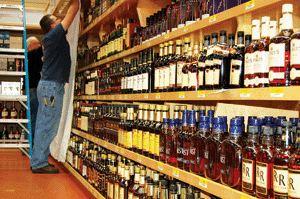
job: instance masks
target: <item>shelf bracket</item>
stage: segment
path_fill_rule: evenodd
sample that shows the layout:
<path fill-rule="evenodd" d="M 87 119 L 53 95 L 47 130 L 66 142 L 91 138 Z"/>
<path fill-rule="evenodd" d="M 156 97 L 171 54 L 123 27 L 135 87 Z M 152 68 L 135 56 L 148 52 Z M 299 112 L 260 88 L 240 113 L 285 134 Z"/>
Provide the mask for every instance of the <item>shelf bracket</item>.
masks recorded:
<path fill-rule="evenodd" d="M 24 148 L 20 147 L 19 149 L 27 156 L 30 158 L 30 155 L 28 154 L 28 150 L 27 152 Z"/>
<path fill-rule="evenodd" d="M 22 101 L 18 98 L 17 99 L 28 111 L 28 106 Z"/>
<path fill-rule="evenodd" d="M 19 125 L 29 134 L 30 134 L 29 130 L 21 123 L 18 122 Z"/>

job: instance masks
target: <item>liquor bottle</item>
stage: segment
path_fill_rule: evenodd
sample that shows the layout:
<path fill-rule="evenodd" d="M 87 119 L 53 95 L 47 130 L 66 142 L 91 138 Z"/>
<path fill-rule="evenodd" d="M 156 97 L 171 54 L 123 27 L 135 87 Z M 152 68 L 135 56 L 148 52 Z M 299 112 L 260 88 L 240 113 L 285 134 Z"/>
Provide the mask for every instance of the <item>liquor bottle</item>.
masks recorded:
<path fill-rule="evenodd" d="M 13 100 L 12 105 L 12 106 L 10 110 L 10 118 L 13 119 L 17 119 L 18 117 L 18 112 L 16 108 L 15 107 L 15 103 Z"/>
<path fill-rule="evenodd" d="M 156 114 L 154 126 L 155 124 L 154 128 L 153 126 L 155 135 L 154 142 L 154 159 L 158 161 L 159 161 L 160 149 L 160 135 L 162 130 L 161 113 L 161 109 L 162 109 L 161 105 L 157 105 L 156 108 Z"/>
<path fill-rule="evenodd" d="M 178 26 L 178 18 L 177 20 L 178 15 L 179 11 L 178 13 L 178 8 L 179 8 L 177 0 L 172 0 L 172 2 L 171 6 L 169 6 L 167 10 L 168 22 L 168 30 L 169 32 L 177 30 Z"/>
<path fill-rule="evenodd" d="M 172 64 L 176 61 L 175 65 L 176 65 L 176 78 L 175 82 L 176 86 L 176 91 L 180 91 L 181 90 L 182 82 L 182 78 L 181 74 L 182 72 L 182 68 L 185 62 L 185 56 L 182 55 L 182 40 L 176 40 L 176 54 L 174 58 L 169 62 Z"/>
<path fill-rule="evenodd" d="M 277 35 L 278 32 L 277 27 L 277 21 L 273 20 L 271 20 L 270 23 L 270 38 L 272 38 Z"/>
<path fill-rule="evenodd" d="M 204 160 L 205 146 L 205 142 L 207 138 L 210 134 L 209 129 L 209 117 L 207 116 L 200 116 L 199 121 L 199 126 L 198 130 L 196 134 L 192 136 L 191 141 L 191 146 L 190 150 L 191 154 L 191 163 L 190 161 L 191 167 L 191 172 L 201 176 L 204 176 Z"/>
<path fill-rule="evenodd" d="M 160 69 L 160 64 L 163 58 L 163 52 L 164 48 L 163 44 L 160 44 L 159 47 L 159 56 L 157 62 L 155 62 L 154 80 L 155 82 L 154 81 L 155 92 L 159 92 L 160 86 L 160 79 L 161 81 L 160 73 L 161 67 Z"/>
<path fill-rule="evenodd" d="M 3 103 L 3 107 L 1 111 L 1 119 L 9 119 L 9 111 L 7 107 L 5 100 Z"/>
<path fill-rule="evenodd" d="M 258 197 L 269 198 L 273 198 L 273 174 L 274 152 L 275 152 L 274 145 L 273 132 L 273 128 L 268 127 L 266 126 L 263 130 L 262 146 L 258 152 L 257 151 L 256 162 L 256 196 Z"/>
<path fill-rule="evenodd" d="M 170 121 L 167 135 L 166 136 L 166 158 L 167 164 L 171 165 L 172 166 L 177 167 L 177 158 L 176 154 L 177 150 L 177 140 L 178 134 L 177 132 L 175 119 L 170 119 Z"/>
<path fill-rule="evenodd" d="M 276 154 L 274 158 L 273 178 L 274 194 L 274 198 L 288 198 L 288 188 L 289 184 L 288 177 L 288 171 L 289 159 L 290 159 L 294 149 L 294 145 L 291 141 L 292 123 L 290 122 L 283 122 L 282 135 L 281 139 L 282 143 L 282 147 Z"/>
<path fill-rule="evenodd" d="M 148 80 L 148 91 L 147 91 L 148 93 L 152 93 L 155 92 L 154 85 L 154 69 L 153 54 L 153 50 L 152 48 L 148 50 L 147 64 L 147 68 L 146 72 L 147 70 Z M 143 92 L 146 92 L 146 91 L 143 90 Z"/>
<path fill-rule="evenodd" d="M 269 51 L 270 49 L 269 64 L 270 70 L 269 74 L 270 86 L 290 86 L 290 44 L 291 36 L 294 32 L 293 31 L 293 4 L 284 4 L 282 8 L 283 19 L 282 28 L 281 32 L 277 35 L 272 38 L 270 42 Z"/>
<path fill-rule="evenodd" d="M 133 82 L 133 92 L 131 93 L 135 93 L 134 94 L 138 92 L 138 70 L 137 66 L 138 68 L 137 62 L 137 58 L 133 59 L 132 77 L 134 79 L 132 80 Z"/>
<path fill-rule="evenodd" d="M 183 65 L 182 70 L 182 74 L 181 72 L 182 78 L 181 77 L 182 82 L 182 86 L 181 90 L 184 91 L 188 91 L 189 89 L 189 68 L 192 62 L 192 48 L 190 47 L 189 46 L 188 51 L 186 58 L 186 63 Z M 192 70 L 195 71 L 194 66 Z"/>
<path fill-rule="evenodd" d="M 214 78 L 213 74 L 214 76 L 213 66 L 214 68 L 213 57 L 213 50 L 212 46 L 209 46 L 207 50 L 207 52 L 205 60 L 205 89 L 210 90 L 211 90 L 215 87 L 213 87 L 214 83 L 213 82 Z M 211 38 L 213 39 L 213 43 L 211 44 L 216 44 L 218 39 L 217 40 L 218 34 L 216 33 L 212 33 Z M 205 35 L 205 37 L 204 37 L 207 42 L 210 41 L 210 35 Z"/>
<path fill-rule="evenodd" d="M 183 144 L 183 169 L 186 171 L 190 171 L 190 167 L 191 153 L 190 154 L 191 140 L 192 136 L 196 134 L 196 123 L 195 114 L 195 110 L 191 110 L 190 112 L 189 110 L 189 117 L 188 130 L 184 137 Z"/>
<path fill-rule="evenodd" d="M 169 92 L 170 80 L 170 61 L 173 56 L 173 49 L 174 43 L 173 41 L 169 41 L 168 46 L 169 50 L 168 48 L 168 54 L 166 58 L 164 60 L 164 88 L 163 92 Z"/>
<path fill-rule="evenodd" d="M 261 39 L 256 47 L 254 55 L 254 77 L 253 75 L 254 82 L 254 87 L 268 87 L 269 85 L 269 79 L 268 75 L 269 71 L 269 53 L 270 33 L 270 17 L 262 17 L 261 24 Z"/>
<path fill-rule="evenodd" d="M 260 40 L 260 30 L 259 32 L 260 26 L 260 20 L 252 20 L 252 40 L 250 44 L 246 46 L 245 53 L 245 62 L 244 87 L 247 88 L 253 88 L 254 86 L 253 73 L 254 75 L 254 55 L 255 49 L 258 44 L 259 38 Z"/>
<path fill-rule="evenodd" d="M 129 165 L 130 169 L 129 170 L 130 180 L 129 178 L 130 183 L 130 187 L 133 183 L 134 184 L 135 171 L 134 162 L 130 162 Z"/>
<path fill-rule="evenodd" d="M 154 120 L 155 109 L 155 105 L 154 104 L 150 104 L 149 109 L 149 122 L 150 122 L 148 127 L 149 129 L 149 157 L 153 159 L 154 159 L 155 149 L 155 128 L 156 122 Z"/>
<path fill-rule="evenodd" d="M 16 130 L 14 134 L 14 138 L 17 140 L 19 140 L 21 136 L 19 129 L 19 127 L 16 127 Z"/>
<path fill-rule="evenodd" d="M 160 197 L 158 198 L 163 199 L 168 199 L 169 194 L 168 193 L 168 181 L 164 179 L 165 180 L 161 180 L 160 183 L 161 184 L 160 189 Z"/>
<path fill-rule="evenodd" d="M 142 126 L 140 125 L 143 121 L 143 109 L 144 105 L 143 104 L 139 104 L 139 106 L 138 119 L 136 120 L 135 121 L 133 125 L 133 143 L 137 146 L 133 146 L 133 151 L 138 153 L 141 154 L 142 154 L 142 142 L 143 144 L 142 135 Z"/>
<path fill-rule="evenodd" d="M 146 170 L 141 170 L 140 173 L 140 177 L 139 186 L 134 192 L 134 194 L 133 199 L 145 199 L 147 196 L 145 188 L 145 178 Z"/>
<path fill-rule="evenodd" d="M 131 185 L 128 190 L 128 199 L 132 199 L 134 198 L 134 194 L 137 189 L 139 188 L 140 176 L 140 168 L 136 166 L 135 169 L 135 171 L 134 184 Z"/>
<path fill-rule="evenodd" d="M 162 76 L 163 82 L 161 83 L 162 85 L 162 90 L 159 91 L 162 92 L 167 92 L 169 83 L 169 69 L 168 54 L 169 44 L 170 43 L 166 42 L 164 44 L 164 58 L 162 63 L 161 61 L 162 73 L 163 71 Z"/>
<path fill-rule="evenodd" d="M 158 85 L 156 92 L 161 92 L 163 91 L 164 81 L 164 60 L 166 56 L 166 52 L 164 52 L 168 49 L 166 48 L 165 48 L 164 44 L 160 44 L 159 47 L 160 45 L 160 59 L 158 63 L 158 68 L 159 76 L 158 74 L 159 78 L 158 84 L 157 87 Z"/>
<path fill-rule="evenodd" d="M 115 189 L 114 194 L 114 198 L 119 198 L 120 190 L 120 184 L 122 183 L 123 179 L 124 171 L 124 167 L 125 167 L 123 163 L 123 166 L 121 162 L 118 163 L 117 171 L 115 180 L 114 189 Z"/>
<path fill-rule="evenodd" d="M 149 72 L 150 72 L 150 79 L 151 77 L 151 71 L 149 71 L 148 70 L 148 65 L 149 59 L 148 61 L 149 55 L 148 57 L 148 53 L 145 49 L 143 56 L 143 60 L 142 77 L 142 90 L 141 92 L 143 93 L 147 93 L 149 89 Z M 153 58 L 152 59 L 153 61 Z"/>
<path fill-rule="evenodd" d="M 146 64 L 146 58 L 145 51 L 141 52 L 139 54 L 139 60 L 137 72 L 138 76 L 137 74 L 137 93 L 141 93 L 142 91 L 142 82 L 143 84 L 142 79 L 143 81 L 142 76 L 142 69 L 144 64 Z"/>
<path fill-rule="evenodd" d="M 177 18 L 178 18 L 178 28 L 183 28 L 185 26 L 186 20 L 186 8 L 187 10 L 186 0 L 180 0 L 179 3 L 179 10 Z"/>
<path fill-rule="evenodd" d="M 132 150 L 132 132 L 134 117 L 134 108 L 131 107 L 127 109 L 127 119 L 125 123 L 125 130 L 127 137 L 126 141 L 127 145 L 127 149 L 130 150 Z"/>
<path fill-rule="evenodd" d="M 198 16 L 199 14 L 198 9 L 199 5 L 198 1 L 191 0 L 187 0 L 186 3 L 187 4 L 186 7 L 186 25 L 189 25 L 195 22 L 196 22 L 197 18 L 199 18 Z"/>
<path fill-rule="evenodd" d="M 188 121 L 189 119 L 188 114 L 188 110 L 186 110 L 183 106 L 181 111 L 182 113 L 182 126 L 181 124 L 179 130 L 178 134 L 177 149 L 177 156 L 178 168 L 183 169 L 184 153 L 183 154 L 184 148 L 184 142 L 185 136 L 188 132 L 189 127 L 188 126 Z M 180 129 L 181 127 L 181 131 Z"/>
<path fill-rule="evenodd" d="M 24 107 L 21 107 L 19 113 L 19 119 L 25 119 L 26 117 L 26 111 Z"/>
<path fill-rule="evenodd" d="M 169 199 L 177 199 L 177 188 L 176 184 L 172 184 L 170 185 L 169 194 Z"/>
<path fill-rule="evenodd" d="M 176 40 L 176 51 L 173 57 L 171 58 L 170 63 L 170 78 L 169 91 L 171 92 L 176 91 L 177 87 L 177 83 L 178 77 L 177 78 L 178 72 L 178 70 L 177 72 L 179 66 L 178 66 L 181 55 L 182 44 L 182 40 Z"/>
<path fill-rule="evenodd" d="M 220 154 L 219 147 L 224 138 L 223 127 L 222 129 L 223 118 L 221 117 L 217 117 L 219 118 L 214 118 L 213 122 L 213 126 L 212 135 L 206 139 L 205 146 L 205 151 L 204 155 L 205 161 L 204 165 L 205 167 L 205 177 L 217 182 L 220 180 Z"/>
<path fill-rule="evenodd" d="M 242 31 L 238 31 L 237 47 L 231 55 L 231 61 L 230 84 L 230 88 L 243 88 L 244 86 L 244 55 L 245 47 L 244 36 L 244 32 Z"/>
<path fill-rule="evenodd" d="M 288 191 L 288 197 L 291 198 L 299 198 L 300 196 L 300 192 L 298 188 L 297 189 L 297 185 L 299 185 L 299 177 L 300 173 L 299 169 L 300 155 L 300 134 L 298 130 L 297 140 L 296 143 L 297 143 L 297 147 L 296 151 L 292 154 L 288 162 L 288 184 L 289 182 Z"/>
<path fill-rule="evenodd" d="M 191 64 L 189 65 L 188 74 L 189 81 L 188 89 L 191 91 L 198 90 L 198 81 L 199 83 L 198 77 L 199 79 L 198 72 L 198 67 L 199 49 L 199 42 L 197 41 L 195 41 L 194 46 L 194 51 L 191 60 Z"/>
<path fill-rule="evenodd" d="M 242 135 L 242 126 L 241 124 L 242 122 L 240 118 L 233 118 L 230 122 L 230 136 L 220 144 L 220 164 L 221 180 L 222 184 L 226 185 L 232 188 L 239 190 L 241 190 L 242 172 L 242 147 L 240 143 L 239 142 Z"/>
<path fill-rule="evenodd" d="M 153 192 L 152 199 L 158 199 L 159 197 L 160 192 L 159 188 L 160 190 L 159 183 L 159 173 L 154 173 L 153 180 Z"/>
<path fill-rule="evenodd" d="M 210 44 L 210 36 L 208 35 L 207 34 L 204 38 L 204 48 L 202 51 L 202 46 L 201 44 L 200 54 L 198 60 L 198 83 L 197 81 L 198 86 L 198 90 L 204 90 L 205 88 L 205 64 L 207 49 Z"/>
<path fill-rule="evenodd" d="M 108 199 L 114 199 L 114 190 L 115 192 L 114 185 L 115 181 L 116 167 L 110 166 L 110 174 L 108 178 L 108 191 L 107 189 L 108 195 Z"/>
<path fill-rule="evenodd" d="M 11 127 L 9 132 L 8 135 L 8 139 L 12 140 L 13 138 L 14 140 L 14 134 L 13 127 Z"/>
<path fill-rule="evenodd" d="M 163 118 L 163 123 L 162 130 L 160 136 L 160 150 L 159 148 L 160 161 L 165 163 L 166 161 L 166 137 L 168 133 L 169 123 L 169 118 Z"/>
<path fill-rule="evenodd" d="M 291 51 L 290 59 L 291 63 L 291 71 L 290 73 L 291 85 L 299 85 L 300 83 L 300 77 L 299 73 L 300 65 L 300 61 L 299 56 L 300 58 L 299 42 L 300 36 L 300 32 L 297 32 L 291 36 L 291 47 L 290 51 Z"/>
<path fill-rule="evenodd" d="M 186 198 L 186 196 L 188 193 L 188 189 L 189 185 L 185 183 L 184 184 L 182 181 L 181 186 L 180 198 Z"/>
<path fill-rule="evenodd" d="M 124 176 L 124 180 L 121 184 L 120 182 L 119 198 L 122 199 L 127 199 L 128 197 L 128 190 L 131 185 L 130 182 L 129 170 L 129 166 L 125 166 Z"/>
<path fill-rule="evenodd" d="M 139 124 L 142 128 L 143 135 L 142 133 L 143 140 L 142 149 L 142 154 L 147 157 L 148 157 L 149 153 L 149 128 L 150 123 L 148 117 L 149 119 L 149 111 L 148 113 L 149 108 L 149 104 L 145 104 L 144 106 L 144 110 L 143 115 L 144 113 L 143 122 Z"/>

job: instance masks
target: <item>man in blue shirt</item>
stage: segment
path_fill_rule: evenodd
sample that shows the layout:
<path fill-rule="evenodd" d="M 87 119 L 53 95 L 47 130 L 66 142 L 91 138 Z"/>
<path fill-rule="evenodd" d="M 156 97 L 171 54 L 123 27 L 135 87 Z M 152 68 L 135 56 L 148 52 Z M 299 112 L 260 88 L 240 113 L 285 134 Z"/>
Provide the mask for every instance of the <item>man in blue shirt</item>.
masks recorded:
<path fill-rule="evenodd" d="M 42 69 L 42 76 L 37 89 L 37 93 L 39 104 L 36 123 L 35 134 L 32 159 L 31 164 L 33 173 L 59 173 L 59 170 L 52 165 L 48 163 L 48 157 L 50 154 L 50 145 L 57 133 L 62 111 L 64 88 L 65 83 L 69 81 L 71 64 L 70 51 L 70 47 L 66 37 L 67 31 L 76 15 L 79 9 L 79 0 L 73 0 L 64 19 L 62 21 L 53 15 L 45 15 L 40 21 L 41 27 L 46 33 L 42 41 L 42 44 L 44 48 L 44 61 Z"/>

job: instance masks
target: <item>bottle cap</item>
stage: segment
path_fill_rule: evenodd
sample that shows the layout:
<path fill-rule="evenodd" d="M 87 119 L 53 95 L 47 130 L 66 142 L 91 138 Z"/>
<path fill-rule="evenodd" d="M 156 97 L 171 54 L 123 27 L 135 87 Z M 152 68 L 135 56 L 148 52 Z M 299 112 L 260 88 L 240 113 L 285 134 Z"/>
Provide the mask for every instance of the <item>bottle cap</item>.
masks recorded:
<path fill-rule="evenodd" d="M 167 186 L 168 185 L 168 181 L 166 180 L 161 180 L 161 186 Z"/>
<path fill-rule="evenodd" d="M 174 110 L 178 110 L 179 112 L 180 107 L 178 106 L 174 106 Z"/>
<path fill-rule="evenodd" d="M 175 184 L 171 184 L 170 187 L 170 191 L 177 191 L 177 185 Z"/>
<path fill-rule="evenodd" d="M 229 34 L 228 37 L 230 39 L 235 39 L 235 34 Z M 241 32 L 241 31 L 240 30 L 240 32 Z M 239 32 L 238 31 L 238 33 L 239 33 Z M 242 34 L 242 36 L 243 36 L 243 35 Z"/>
<path fill-rule="evenodd" d="M 298 118 L 290 118 L 290 122 L 292 122 L 293 126 L 297 126 L 296 125 L 298 121 Z"/>
<path fill-rule="evenodd" d="M 230 125 L 233 126 L 241 126 L 242 122 L 243 121 L 239 118 L 232 118 L 230 121 Z"/>
<path fill-rule="evenodd" d="M 196 122 L 195 117 L 195 112 L 196 114 L 195 110 L 190 110 L 189 113 L 189 122 L 190 126 L 194 126 Z"/>
<path fill-rule="evenodd" d="M 261 20 L 261 23 L 269 23 L 270 21 L 270 17 L 268 16 L 263 16 Z"/>
<path fill-rule="evenodd" d="M 199 111 L 199 106 L 193 106 L 193 110 L 198 111 Z"/>
<path fill-rule="evenodd" d="M 189 195 L 188 193 L 186 198 L 189 199 L 194 199 L 194 194 L 193 193 L 189 193 Z"/>
<path fill-rule="evenodd" d="M 176 45 L 182 45 L 182 40 L 176 40 Z"/>
<path fill-rule="evenodd" d="M 185 43 L 190 43 L 190 38 L 189 37 L 185 37 L 184 39 Z"/>
<path fill-rule="evenodd" d="M 237 35 L 239 36 L 237 37 L 244 37 L 244 31 L 238 31 Z M 233 35 L 234 35 L 234 34 L 233 33 Z"/>
<path fill-rule="evenodd" d="M 219 124 L 223 123 L 223 118 L 221 117 L 215 117 L 213 121 L 214 124 Z"/>
<path fill-rule="evenodd" d="M 155 110 L 155 107 L 157 107 L 153 104 L 152 104 L 149 106 L 150 110 Z"/>
<path fill-rule="evenodd" d="M 186 106 L 180 106 L 180 109 L 181 111 L 186 110 Z"/>
<path fill-rule="evenodd" d="M 282 125 L 282 126 L 287 127 L 292 127 L 292 123 L 290 122 L 284 121 Z"/>
<path fill-rule="evenodd" d="M 210 40 L 210 35 L 205 35 L 204 38 L 204 40 Z"/>
<path fill-rule="evenodd" d="M 214 111 L 212 110 L 208 110 L 208 116 L 209 116 L 213 117 L 214 115 Z"/>
<path fill-rule="evenodd" d="M 256 20 L 252 20 L 252 26 L 255 26 L 260 27 L 260 20 L 254 19 Z"/>
<path fill-rule="evenodd" d="M 137 165 L 135 168 L 135 173 L 140 173 L 140 169 Z"/>
<path fill-rule="evenodd" d="M 169 44 L 170 43 L 166 42 L 164 44 L 165 48 L 167 46 L 169 46 Z"/>
<path fill-rule="evenodd" d="M 256 119 L 258 117 L 256 116 L 248 116 L 248 121 L 252 119 Z"/>
<path fill-rule="evenodd" d="M 255 119 L 250 119 L 250 122 L 249 122 L 251 126 L 260 126 L 261 125 L 261 121 L 257 118 L 253 118 Z M 248 121 L 249 121 L 249 120 L 248 119 Z"/>
<path fill-rule="evenodd" d="M 199 116 L 205 116 L 206 112 L 205 110 L 200 110 L 199 112 Z"/>
<path fill-rule="evenodd" d="M 170 110 L 169 109 L 169 106 L 167 105 L 163 105 L 163 109 L 161 110 L 166 111 Z"/>
<path fill-rule="evenodd" d="M 218 33 L 213 33 L 211 34 L 212 38 L 218 37 Z"/>
<path fill-rule="evenodd" d="M 159 181 L 159 173 L 154 173 L 153 181 L 154 180 L 155 181 Z"/>
<path fill-rule="evenodd" d="M 164 47 L 164 44 L 160 44 L 159 47 L 162 48 Z"/>
<path fill-rule="evenodd" d="M 277 118 L 276 125 L 279 126 L 283 126 L 283 122 L 287 120 L 284 119 L 281 119 Z"/>
<path fill-rule="evenodd" d="M 169 123 L 169 118 L 163 118 L 163 123 Z"/>
<path fill-rule="evenodd" d="M 209 117 L 207 116 L 200 116 L 199 119 L 200 122 L 209 122 Z"/>
<path fill-rule="evenodd" d="M 225 30 L 221 30 L 220 32 L 220 36 L 226 36 L 227 35 L 227 31 Z"/>
<path fill-rule="evenodd" d="M 293 12 L 293 4 L 284 4 L 282 7 L 282 13 L 289 12 Z"/>
<path fill-rule="evenodd" d="M 201 43 L 198 41 L 194 41 L 194 45 L 199 45 Z"/>
<path fill-rule="evenodd" d="M 143 177 L 144 176 L 146 175 L 146 170 L 141 170 L 140 173 Z"/>
<path fill-rule="evenodd" d="M 249 128 L 248 133 L 257 134 L 259 134 L 258 130 L 258 126 L 249 126 Z"/>
<path fill-rule="evenodd" d="M 174 45 L 174 41 L 169 41 L 169 45 Z"/>
<path fill-rule="evenodd" d="M 125 170 L 129 170 L 129 166 L 125 166 Z"/>
<path fill-rule="evenodd" d="M 176 122 L 176 120 L 174 119 L 169 119 L 169 123 L 171 124 L 175 124 Z"/>
<path fill-rule="evenodd" d="M 272 136 L 273 134 L 273 128 L 267 127 L 269 126 L 264 126 L 263 131 L 263 135 L 268 136 Z"/>
<path fill-rule="evenodd" d="M 162 106 L 160 105 L 156 105 L 156 110 L 162 110 Z"/>

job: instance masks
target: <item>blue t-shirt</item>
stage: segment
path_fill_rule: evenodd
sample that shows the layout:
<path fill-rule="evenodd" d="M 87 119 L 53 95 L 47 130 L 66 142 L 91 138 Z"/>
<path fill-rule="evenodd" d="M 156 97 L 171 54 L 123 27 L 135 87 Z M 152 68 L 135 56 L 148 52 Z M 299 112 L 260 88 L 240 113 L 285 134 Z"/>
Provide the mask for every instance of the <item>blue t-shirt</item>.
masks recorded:
<path fill-rule="evenodd" d="M 63 28 L 61 23 L 46 34 L 42 40 L 42 43 L 44 47 L 44 55 L 42 73 L 42 80 L 47 80 L 61 82 L 69 82 L 70 71 L 71 65 L 70 51 L 70 47 L 66 37 L 67 32 Z"/>

